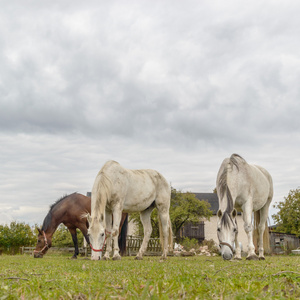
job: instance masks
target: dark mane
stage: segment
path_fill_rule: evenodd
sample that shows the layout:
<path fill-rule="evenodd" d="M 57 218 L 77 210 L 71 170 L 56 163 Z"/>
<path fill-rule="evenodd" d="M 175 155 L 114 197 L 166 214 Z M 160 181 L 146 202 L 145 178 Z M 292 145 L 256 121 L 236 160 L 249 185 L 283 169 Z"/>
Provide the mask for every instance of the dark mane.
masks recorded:
<path fill-rule="evenodd" d="M 237 158 L 243 161 L 243 162 L 247 162 L 244 159 L 244 158 L 237 154 L 232 154 L 230 158 L 230 162 L 231 166 L 234 165 L 239 171 L 239 161 L 238 163 Z"/>
<path fill-rule="evenodd" d="M 221 221 L 221 222 L 224 226 L 229 227 L 230 224 L 233 223 L 233 220 L 231 216 L 231 212 L 232 212 L 234 207 L 233 206 L 233 200 L 229 189 L 227 185 L 226 187 L 227 195 L 227 206 L 225 211 L 222 216 Z"/>
<path fill-rule="evenodd" d="M 63 196 L 50 206 L 50 209 L 43 222 L 42 229 L 42 231 L 46 231 L 50 225 L 51 224 L 52 214 L 53 209 L 64 200 L 68 197 L 77 193 L 73 193 L 73 194 Z"/>
<path fill-rule="evenodd" d="M 221 223 L 224 227 L 229 227 L 232 222 L 233 222 L 231 217 L 230 213 L 229 213 L 226 211 L 222 214 Z"/>
<path fill-rule="evenodd" d="M 72 195 L 72 194 L 66 195 L 68 194 L 65 195 L 60 198 L 54 203 L 50 206 L 50 211 L 52 211 L 56 205 L 57 205 L 61 202 L 66 198 Z M 73 193 L 74 194 L 77 194 L 75 193 L 77 192 Z"/>

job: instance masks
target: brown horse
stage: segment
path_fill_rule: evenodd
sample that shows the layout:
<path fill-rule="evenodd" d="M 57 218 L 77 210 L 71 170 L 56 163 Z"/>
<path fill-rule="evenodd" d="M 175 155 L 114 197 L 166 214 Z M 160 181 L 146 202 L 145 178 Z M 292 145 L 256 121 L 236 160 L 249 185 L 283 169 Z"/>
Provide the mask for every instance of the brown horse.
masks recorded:
<path fill-rule="evenodd" d="M 71 259 L 76 259 L 79 253 L 76 229 L 78 228 L 82 233 L 89 246 L 90 244 L 88 234 L 87 235 L 88 223 L 86 217 L 85 217 L 87 213 L 91 214 L 91 198 L 74 192 L 73 194 L 65 196 L 60 199 L 53 204 L 44 220 L 42 227 L 39 231 L 37 244 L 34 253 L 34 258 L 42 258 L 51 246 L 52 242 L 52 237 L 58 226 L 62 223 L 67 227 L 71 234 L 75 249 L 75 252 Z M 128 221 L 128 213 L 122 213 L 122 222 L 120 223 L 119 234 L 119 246 L 122 255 L 125 254 L 126 248 L 126 240 Z"/>

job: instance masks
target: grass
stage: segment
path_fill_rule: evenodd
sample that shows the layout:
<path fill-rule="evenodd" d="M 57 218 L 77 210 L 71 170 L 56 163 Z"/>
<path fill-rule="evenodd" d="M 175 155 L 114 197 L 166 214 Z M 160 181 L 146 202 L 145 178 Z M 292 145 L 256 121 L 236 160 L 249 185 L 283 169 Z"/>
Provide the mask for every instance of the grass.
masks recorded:
<path fill-rule="evenodd" d="M 36 259 L 27 255 L 8 256 L 3 254 L 0 258 L 0 300 L 7 299 L 72 299 L 76 300 L 87 299 L 300 299 L 300 256 L 279 256 L 267 257 L 265 261 L 224 261 L 219 257 L 206 257 L 202 256 L 186 257 L 169 257 L 167 261 L 160 263 L 158 257 L 145 257 L 143 261 L 135 261 L 133 257 L 125 257 L 120 261 L 92 261 L 83 259 L 71 260 L 67 256 L 57 255 L 47 255 L 42 259 Z"/>

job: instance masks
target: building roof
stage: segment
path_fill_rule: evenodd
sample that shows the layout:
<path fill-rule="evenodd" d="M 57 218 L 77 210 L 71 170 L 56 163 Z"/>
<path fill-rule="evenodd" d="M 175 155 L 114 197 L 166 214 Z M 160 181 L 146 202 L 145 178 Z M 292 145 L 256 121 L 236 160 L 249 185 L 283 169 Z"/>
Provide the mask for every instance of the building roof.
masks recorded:
<path fill-rule="evenodd" d="M 213 215 L 216 215 L 219 208 L 219 206 L 218 197 L 216 193 L 192 193 L 195 194 L 196 198 L 200 200 L 204 200 L 208 202 L 211 205 L 210 210 L 212 210 Z"/>

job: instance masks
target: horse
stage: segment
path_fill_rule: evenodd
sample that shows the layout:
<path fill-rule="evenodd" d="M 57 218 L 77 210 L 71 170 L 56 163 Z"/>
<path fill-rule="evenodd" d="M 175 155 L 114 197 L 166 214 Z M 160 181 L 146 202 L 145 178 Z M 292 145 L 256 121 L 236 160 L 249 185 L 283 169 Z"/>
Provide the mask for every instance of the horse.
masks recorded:
<path fill-rule="evenodd" d="M 219 241 L 220 251 L 223 259 L 228 260 L 232 259 L 234 252 L 234 244 L 236 246 L 234 259 L 241 260 L 241 250 L 238 241 L 237 211 L 243 212 L 244 229 L 248 238 L 248 251 L 247 260 L 264 260 L 264 249 L 268 253 L 270 248 L 269 241 L 269 233 L 267 221 L 269 208 L 273 195 L 273 184 L 271 175 L 262 167 L 248 164 L 239 154 L 232 154 L 230 158 L 225 158 L 220 167 L 217 177 L 217 192 L 219 200 L 219 209 L 217 213 L 218 218 L 217 225 L 217 233 Z M 258 241 L 259 257 L 255 253 L 255 248 L 253 242 L 254 235 L 252 236 L 255 227 L 258 232 Z M 254 211 L 254 229 L 251 222 Z"/>
<path fill-rule="evenodd" d="M 161 260 L 167 259 L 168 248 L 173 249 L 173 237 L 169 213 L 171 193 L 170 187 L 167 181 L 161 174 L 154 170 L 132 170 L 122 167 L 118 162 L 112 161 L 107 161 L 96 176 L 92 190 L 91 203 L 91 214 L 87 215 L 89 226 L 88 233 L 90 240 L 93 249 L 91 259 L 96 260 L 100 260 L 102 255 L 101 251 L 104 243 L 107 237 L 107 250 L 103 258 L 105 260 L 109 259 L 109 254 L 112 249 L 111 242 L 112 238 L 114 242 L 114 247 L 113 260 L 121 259 L 116 241 L 117 237 L 117 231 L 120 223 L 122 211 L 129 212 L 140 212 L 140 216 L 144 229 L 144 236 L 142 244 L 135 259 L 141 259 L 146 250 L 152 232 L 151 217 L 152 210 L 156 207 L 158 212 L 160 228 L 160 238 L 163 251 Z"/>
<path fill-rule="evenodd" d="M 37 228 L 38 232 L 38 239 L 34 253 L 34 258 L 42 258 L 46 253 L 52 244 L 52 237 L 58 226 L 62 223 L 67 227 L 71 234 L 75 249 L 75 252 L 71 259 L 76 259 L 79 252 L 76 228 L 77 228 L 82 232 L 86 242 L 90 245 L 89 239 L 87 234 L 88 224 L 85 214 L 91 212 L 91 198 L 74 192 L 73 194 L 67 195 L 61 198 L 49 207 L 51 208 L 45 218 L 41 229 Z M 122 214 L 122 221 L 120 225 L 119 242 L 122 256 L 126 251 L 126 239 L 128 223 L 128 214 Z"/>

